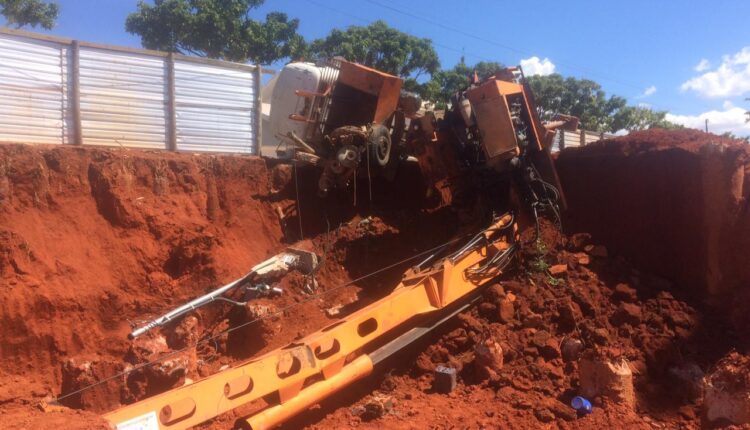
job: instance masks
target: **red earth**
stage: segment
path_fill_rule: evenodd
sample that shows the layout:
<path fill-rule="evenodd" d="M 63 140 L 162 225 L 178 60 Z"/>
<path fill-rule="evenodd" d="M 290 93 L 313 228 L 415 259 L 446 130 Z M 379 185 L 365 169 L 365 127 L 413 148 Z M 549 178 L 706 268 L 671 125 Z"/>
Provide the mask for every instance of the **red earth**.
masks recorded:
<path fill-rule="evenodd" d="M 425 209 L 415 172 L 401 171 L 397 187 L 378 181 L 359 183 L 356 200 L 346 191 L 322 201 L 316 194 L 317 172 L 253 157 L 182 154 L 118 149 L 0 145 L 0 331 L 0 413 L 12 428 L 34 428 L 51 423 L 64 428 L 107 428 L 97 414 L 218 371 L 221 367 L 289 343 L 382 296 L 396 284 L 414 255 L 478 227 L 483 217 L 470 211 Z M 649 131 L 561 153 L 557 162 L 570 207 L 563 236 L 545 223 L 542 242 L 525 250 L 512 270 L 485 292 L 482 302 L 445 325 L 439 332 L 392 358 L 372 376 L 295 418 L 286 428 L 532 428 L 549 427 L 572 428 L 691 428 L 705 426 L 700 396 L 692 395 L 695 384 L 682 376 L 687 368 L 708 372 L 733 349 L 746 355 L 741 311 L 721 312 L 719 296 L 740 299 L 746 294 L 748 269 L 738 250 L 748 249 L 745 179 L 748 150 L 734 142 L 701 133 Z M 284 295 L 260 300 L 243 309 L 217 303 L 132 343 L 126 338 L 132 327 L 244 274 L 250 267 L 300 241 L 325 259 L 313 295 L 305 291 L 306 278 L 297 274 L 278 280 Z M 635 407 L 602 396 L 594 397 L 594 413 L 578 419 L 568 401 L 581 390 L 578 359 L 563 359 L 571 340 L 580 341 L 583 353 L 609 360 L 626 360 L 634 375 Z M 432 390 L 433 370 L 441 364 L 458 370 L 458 387 L 445 395 Z M 228 429 L 246 412 L 241 407 L 199 428 Z M 64 408 L 43 403 L 103 380 L 108 382 L 63 399 Z M 129 372 L 130 368 L 180 350 L 159 364 Z M 358 278 L 398 261 L 395 268 L 365 279 Z M 224 330 L 240 323 L 248 325 L 227 335 Z M 498 353 L 488 363 L 487 349 Z M 301 218 L 295 203 L 300 195 Z"/>

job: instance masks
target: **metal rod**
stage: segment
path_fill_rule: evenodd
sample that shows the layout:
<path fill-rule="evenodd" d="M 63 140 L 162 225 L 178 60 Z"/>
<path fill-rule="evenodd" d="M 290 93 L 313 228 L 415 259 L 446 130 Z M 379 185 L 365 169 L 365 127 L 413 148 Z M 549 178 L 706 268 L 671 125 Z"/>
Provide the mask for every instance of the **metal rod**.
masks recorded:
<path fill-rule="evenodd" d="M 167 75 L 166 90 L 166 109 L 167 117 L 166 121 L 167 131 L 166 135 L 167 141 L 167 149 L 170 151 L 176 151 L 177 149 L 176 99 L 175 78 L 175 62 L 174 53 L 170 52 L 166 60 Z"/>
<path fill-rule="evenodd" d="M 156 327 L 161 326 L 176 318 L 216 300 L 222 300 L 221 296 L 228 291 L 234 288 L 251 276 L 256 271 L 252 271 L 243 277 L 229 283 L 205 295 L 195 299 L 151 321 L 145 325 L 135 330 L 128 335 L 128 339 L 132 339 L 145 333 Z"/>
<path fill-rule="evenodd" d="M 81 116 L 80 93 L 80 44 L 78 40 L 71 41 L 71 62 L 70 66 L 71 76 L 71 83 L 70 106 L 72 116 L 73 140 L 74 145 L 83 145 L 83 136 Z"/>

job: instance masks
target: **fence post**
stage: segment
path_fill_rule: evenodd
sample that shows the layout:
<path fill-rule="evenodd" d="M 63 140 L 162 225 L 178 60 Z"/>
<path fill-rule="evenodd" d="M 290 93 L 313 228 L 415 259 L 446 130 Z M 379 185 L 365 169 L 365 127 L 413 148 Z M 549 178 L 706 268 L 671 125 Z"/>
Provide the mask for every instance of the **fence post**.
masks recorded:
<path fill-rule="evenodd" d="M 262 114 L 261 82 L 262 76 L 262 69 L 260 65 L 256 64 L 254 72 L 254 93 L 256 100 L 255 99 L 254 120 L 254 136 L 256 148 L 254 155 L 261 156 L 262 154 Z"/>
<path fill-rule="evenodd" d="M 586 145 L 586 134 L 585 130 L 581 129 L 580 132 L 579 142 L 579 146 L 583 147 L 584 146 Z"/>
<path fill-rule="evenodd" d="M 71 62 L 70 66 L 71 80 L 71 90 L 69 103 L 72 115 L 73 139 L 73 144 L 79 145 L 83 145 L 83 136 L 80 105 L 80 45 L 78 40 L 71 41 Z"/>
<path fill-rule="evenodd" d="M 560 128 L 558 132 L 559 134 L 559 150 L 562 151 L 565 147 L 565 130 L 561 129 Z"/>
<path fill-rule="evenodd" d="M 167 101 L 166 111 L 167 111 L 166 125 L 167 149 L 170 151 L 176 151 L 177 149 L 176 99 L 175 90 L 175 64 L 174 53 L 170 52 L 167 57 L 166 61 L 167 73 L 167 85 L 166 89 Z"/>

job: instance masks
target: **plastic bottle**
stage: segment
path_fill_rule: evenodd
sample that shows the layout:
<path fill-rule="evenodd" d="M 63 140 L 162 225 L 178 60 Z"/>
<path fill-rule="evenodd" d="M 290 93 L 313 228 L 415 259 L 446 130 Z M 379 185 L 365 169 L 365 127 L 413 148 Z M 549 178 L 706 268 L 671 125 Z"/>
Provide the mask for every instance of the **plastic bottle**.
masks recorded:
<path fill-rule="evenodd" d="M 571 405 L 577 412 L 579 416 L 583 416 L 588 414 L 592 412 L 592 406 L 591 402 L 587 399 L 581 396 L 575 396 L 571 401 Z"/>

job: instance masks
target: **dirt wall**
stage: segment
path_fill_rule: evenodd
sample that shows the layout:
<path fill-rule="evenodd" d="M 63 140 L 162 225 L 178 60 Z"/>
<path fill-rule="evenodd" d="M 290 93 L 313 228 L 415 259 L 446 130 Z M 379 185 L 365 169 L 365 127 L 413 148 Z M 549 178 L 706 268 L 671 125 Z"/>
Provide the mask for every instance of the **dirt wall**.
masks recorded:
<path fill-rule="evenodd" d="M 70 358 L 98 360 L 114 357 L 119 361 L 128 349 L 126 338 L 131 323 L 159 311 L 166 304 L 177 304 L 218 282 L 229 280 L 280 247 L 281 231 L 271 206 L 251 197 L 242 185 L 249 185 L 260 194 L 267 194 L 271 187 L 266 163 L 259 158 L 198 156 L 142 152 L 1 145 L 0 150 L 0 320 L 0 372 L 22 376 L 32 384 L 39 384 L 39 390 L 58 391 L 62 379 L 60 362 Z"/>
<path fill-rule="evenodd" d="M 67 394 L 185 347 L 186 352 L 64 399 L 64 405 L 99 413 L 216 372 L 224 366 L 286 344 L 313 331 L 389 292 L 409 263 L 349 286 L 348 282 L 443 242 L 458 230 L 457 218 L 444 209 L 421 214 L 419 180 L 410 177 L 415 171 L 400 171 L 397 180 L 407 184 L 394 190 L 393 184 L 361 179 L 356 198 L 349 187 L 322 200 L 317 196 L 317 170 L 301 167 L 296 178 L 292 166 L 249 156 L 222 156 L 66 146 L 0 145 L 0 333 L 0 414 L 14 413 L 18 422 L 33 418 L 35 402 Z M 283 295 L 255 300 L 245 308 L 216 303 L 132 342 L 126 338 L 132 328 L 246 273 L 251 267 L 300 241 L 325 260 L 312 283 L 299 273 L 277 280 Z M 243 324 L 243 328 L 226 333 L 225 329 Z"/>
<path fill-rule="evenodd" d="M 566 216 L 567 232 L 588 231 L 608 246 L 614 253 L 627 257 L 644 269 L 661 274 L 685 288 L 711 297 L 715 303 L 726 301 L 728 297 L 744 296 L 750 287 L 750 266 L 746 262 L 745 251 L 750 245 L 750 210 L 747 203 L 750 190 L 750 150 L 745 143 L 693 130 L 664 131 L 652 130 L 604 141 L 582 148 L 566 149 L 559 154 L 557 165 L 570 208 Z"/>

